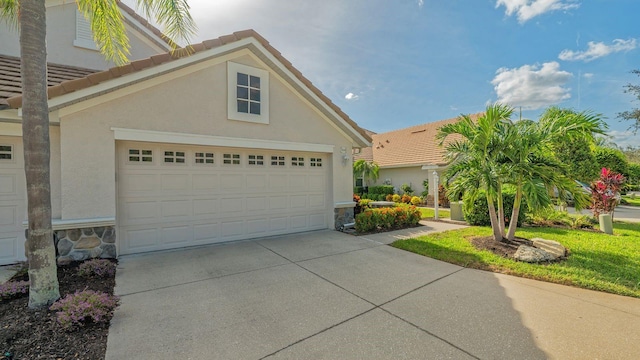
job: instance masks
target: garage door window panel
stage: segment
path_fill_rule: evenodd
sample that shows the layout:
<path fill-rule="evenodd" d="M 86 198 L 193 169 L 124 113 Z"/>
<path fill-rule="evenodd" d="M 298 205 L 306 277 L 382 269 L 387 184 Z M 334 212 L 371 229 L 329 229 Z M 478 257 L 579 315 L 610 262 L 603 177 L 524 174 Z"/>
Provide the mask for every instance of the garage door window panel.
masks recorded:
<path fill-rule="evenodd" d="M 310 158 L 310 167 L 315 168 L 321 168 L 322 166 L 322 159 L 320 158 Z"/>
<path fill-rule="evenodd" d="M 291 166 L 294 167 L 304 167 L 304 157 L 292 157 L 291 160 Z"/>
<path fill-rule="evenodd" d="M 274 166 L 279 166 L 284 167 L 285 165 L 285 156 L 271 156 L 271 165 Z"/>
<path fill-rule="evenodd" d="M 186 155 L 185 152 L 181 151 L 164 151 L 164 163 L 177 164 L 185 164 L 186 159 Z"/>
<path fill-rule="evenodd" d="M 13 146 L 11 145 L 6 145 L 0 144 L 0 161 L 5 162 L 11 162 L 13 159 Z"/>
<path fill-rule="evenodd" d="M 240 154 L 231 154 L 225 153 L 227 154 L 223 154 L 223 164 L 226 165 L 240 165 L 241 163 L 240 158 Z"/>
<path fill-rule="evenodd" d="M 249 155 L 248 158 L 248 164 L 254 166 L 263 166 L 264 164 L 264 156 L 262 155 Z"/>
<path fill-rule="evenodd" d="M 153 152 L 152 150 L 140 149 L 129 149 L 128 154 L 128 161 L 134 163 L 152 163 L 153 161 Z"/>
<path fill-rule="evenodd" d="M 215 157 L 214 153 L 199 152 L 195 152 L 195 163 L 198 164 L 204 164 L 213 165 L 215 162 Z"/>

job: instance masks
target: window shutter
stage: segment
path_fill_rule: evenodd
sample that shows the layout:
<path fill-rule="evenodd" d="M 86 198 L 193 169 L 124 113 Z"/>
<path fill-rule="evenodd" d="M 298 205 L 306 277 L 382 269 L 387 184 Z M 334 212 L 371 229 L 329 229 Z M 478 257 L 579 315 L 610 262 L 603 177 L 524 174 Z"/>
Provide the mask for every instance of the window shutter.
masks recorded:
<path fill-rule="evenodd" d="M 74 46 L 82 47 L 95 50 L 98 49 L 93 39 L 93 36 L 89 22 L 79 10 L 76 10 L 76 38 L 74 42 Z"/>

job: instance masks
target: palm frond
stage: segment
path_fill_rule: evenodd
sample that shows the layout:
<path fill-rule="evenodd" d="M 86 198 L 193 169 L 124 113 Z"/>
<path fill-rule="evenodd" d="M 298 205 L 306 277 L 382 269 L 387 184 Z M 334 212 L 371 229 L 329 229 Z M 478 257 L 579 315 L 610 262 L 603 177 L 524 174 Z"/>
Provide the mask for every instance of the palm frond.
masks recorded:
<path fill-rule="evenodd" d="M 18 18 L 19 10 L 19 5 L 18 0 L 0 0 L 0 18 L 4 20 L 4 21 L 11 29 L 15 30 L 19 30 Z"/>

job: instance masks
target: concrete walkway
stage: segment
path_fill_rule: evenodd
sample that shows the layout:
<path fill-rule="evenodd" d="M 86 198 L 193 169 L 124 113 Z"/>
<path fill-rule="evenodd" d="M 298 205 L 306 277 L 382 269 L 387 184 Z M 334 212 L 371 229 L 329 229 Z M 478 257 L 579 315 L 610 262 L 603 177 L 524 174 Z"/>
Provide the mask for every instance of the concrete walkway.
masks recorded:
<path fill-rule="evenodd" d="M 453 225 L 444 223 L 428 223 L 429 228 L 357 237 L 333 231 L 321 231 L 183 250 L 121 257 L 116 279 L 116 293 L 122 296 L 122 304 L 116 311 L 108 338 L 107 359 L 146 359 L 165 358 L 198 359 L 543 359 L 640 359 L 637 335 L 640 331 L 640 300 L 463 268 L 383 245 L 396 238 L 420 231 L 442 230 Z"/>

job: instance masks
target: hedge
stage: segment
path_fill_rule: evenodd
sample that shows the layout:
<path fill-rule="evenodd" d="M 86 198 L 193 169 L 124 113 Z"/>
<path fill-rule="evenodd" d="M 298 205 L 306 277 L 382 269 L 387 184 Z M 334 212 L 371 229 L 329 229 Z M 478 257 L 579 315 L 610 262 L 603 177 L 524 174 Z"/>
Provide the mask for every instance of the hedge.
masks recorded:
<path fill-rule="evenodd" d="M 471 225 L 482 226 L 487 226 L 491 224 L 485 192 L 481 190 L 476 200 L 472 203 L 468 197 L 463 198 L 464 205 L 463 210 L 465 220 Z M 509 224 L 508 220 L 510 219 L 512 213 L 515 196 L 515 190 L 503 190 L 504 211 L 505 219 L 505 224 Z M 518 226 L 521 226 L 525 219 L 525 210 L 527 207 L 525 199 L 523 197 L 518 218 Z M 496 201 L 496 212 L 498 211 Z"/>
<path fill-rule="evenodd" d="M 368 209 L 356 216 L 355 221 L 355 230 L 359 233 L 381 230 L 385 231 L 404 228 L 417 225 L 421 217 L 420 211 L 414 206 L 409 206 L 405 205 L 392 208 L 386 208 Z"/>
<path fill-rule="evenodd" d="M 378 186 L 369 186 L 368 189 L 368 193 L 371 194 L 380 194 L 385 195 L 394 193 L 394 187 L 390 185 L 382 185 Z"/>

